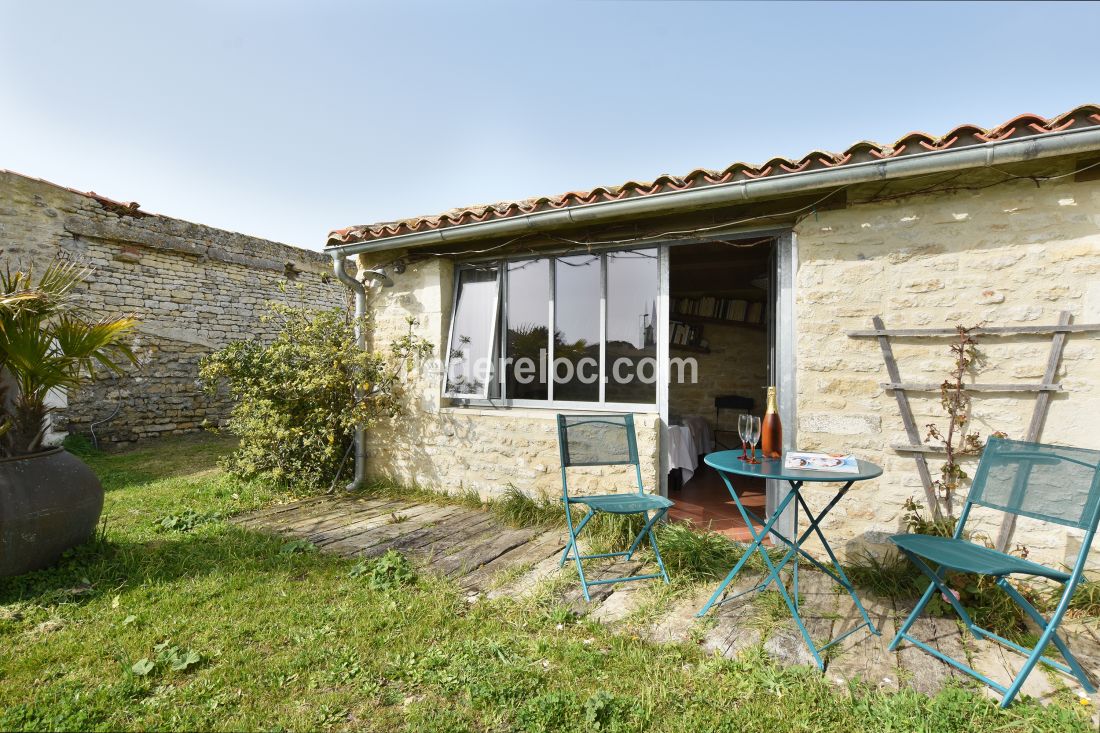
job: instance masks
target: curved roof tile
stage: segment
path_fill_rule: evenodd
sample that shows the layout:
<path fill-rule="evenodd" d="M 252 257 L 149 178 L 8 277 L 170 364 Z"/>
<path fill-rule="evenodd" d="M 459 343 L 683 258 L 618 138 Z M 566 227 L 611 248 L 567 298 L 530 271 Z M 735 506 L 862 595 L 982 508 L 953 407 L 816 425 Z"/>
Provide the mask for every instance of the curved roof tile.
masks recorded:
<path fill-rule="evenodd" d="M 847 165 L 920 153 L 966 147 L 987 142 L 1012 139 L 1100 125 L 1100 105 L 1085 104 L 1050 119 L 1025 113 L 990 129 L 963 123 L 938 139 L 924 132 L 912 132 L 887 145 L 869 141 L 856 142 L 842 153 L 814 150 L 796 161 L 777 156 L 758 166 L 738 161 L 722 170 L 696 169 L 682 177 L 664 174 L 649 182 L 627 181 L 617 186 L 600 186 L 590 190 L 454 209 L 436 215 L 336 229 L 329 234 L 329 246 L 366 241 L 549 210 L 701 187 L 740 180 L 749 180 Z"/>

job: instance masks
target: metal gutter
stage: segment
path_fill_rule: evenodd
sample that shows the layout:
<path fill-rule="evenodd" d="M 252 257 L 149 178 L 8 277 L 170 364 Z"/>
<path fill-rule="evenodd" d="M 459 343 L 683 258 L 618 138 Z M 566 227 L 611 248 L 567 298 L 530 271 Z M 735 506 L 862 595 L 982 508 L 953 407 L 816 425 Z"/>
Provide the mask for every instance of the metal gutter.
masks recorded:
<path fill-rule="evenodd" d="M 344 257 L 337 254 L 332 254 L 333 271 L 337 278 L 353 292 L 354 298 L 355 320 L 354 331 L 357 345 L 359 349 L 366 349 L 366 334 L 362 326 L 366 313 L 366 294 L 364 285 L 347 273 L 344 267 Z M 354 475 L 352 481 L 346 488 L 350 491 L 358 490 L 363 487 L 366 477 L 366 429 L 364 424 L 358 424 L 354 432 Z"/>
<path fill-rule="evenodd" d="M 843 186 L 973 168 L 980 168 L 1100 150 L 1100 126 L 1082 129 L 1054 132 L 1006 141 L 996 141 L 955 149 L 917 153 L 900 157 L 751 180 L 711 185 L 700 188 L 666 192 L 613 201 L 602 202 L 508 217 L 485 222 L 460 225 L 326 248 L 325 252 L 336 258 L 363 253 L 464 242 L 500 236 L 515 236 L 579 225 L 595 225 L 628 219 L 685 212 L 814 191 L 835 186 Z"/>

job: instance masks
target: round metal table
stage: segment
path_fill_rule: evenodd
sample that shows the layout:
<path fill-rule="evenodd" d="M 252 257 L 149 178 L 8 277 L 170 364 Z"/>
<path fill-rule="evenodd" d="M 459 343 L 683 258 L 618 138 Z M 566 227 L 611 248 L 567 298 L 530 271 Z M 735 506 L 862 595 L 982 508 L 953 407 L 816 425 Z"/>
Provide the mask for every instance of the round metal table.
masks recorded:
<path fill-rule="evenodd" d="M 729 450 L 713 453 L 705 457 L 704 462 L 718 471 L 754 539 L 739 560 L 696 616 L 704 616 L 712 606 L 740 597 L 743 593 L 718 601 L 723 592 L 745 566 L 748 559 L 757 551 L 770 572 L 764 582 L 744 592 L 762 591 L 774 580 L 819 668 L 824 669 L 821 652 L 866 626 L 875 636 L 880 634 L 869 617 L 820 528 L 820 523 L 856 482 L 876 478 L 884 472 L 878 465 L 857 459 L 857 471 L 853 473 L 790 469 L 785 468 L 783 459 L 761 459 L 761 463 L 751 464 L 739 459 L 742 451 Z M 798 608 L 798 562 L 794 563 L 792 571 L 792 593 L 788 592 L 779 574 L 795 556 L 803 558 L 845 589 L 853 600 L 864 622 L 819 647 L 814 643 L 800 616 Z M 766 522 L 742 504 L 730 480 L 732 475 L 786 481 L 790 489 L 781 500 L 770 518 Z M 814 515 L 801 492 L 805 483 L 837 483 L 842 484 L 824 508 Z M 802 550 L 802 543 L 815 533 L 827 553 L 832 569 Z M 769 535 L 787 547 L 788 551 L 778 563 L 774 563 L 762 544 Z M 781 515 L 793 503 L 793 539 L 782 535 L 774 526 Z M 798 528 L 799 506 L 810 520 L 809 526 L 800 534 Z M 762 526 L 758 532 L 753 524 Z"/>

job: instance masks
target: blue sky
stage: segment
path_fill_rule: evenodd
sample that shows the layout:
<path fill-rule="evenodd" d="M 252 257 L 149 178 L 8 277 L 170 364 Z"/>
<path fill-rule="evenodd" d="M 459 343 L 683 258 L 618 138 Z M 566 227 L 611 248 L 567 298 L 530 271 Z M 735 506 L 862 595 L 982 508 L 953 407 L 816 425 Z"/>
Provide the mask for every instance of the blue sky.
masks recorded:
<path fill-rule="evenodd" d="M 139 203 L 148 210 L 318 249 L 329 229 L 436 212 L 456 206 L 561 192 L 742 161 L 761 162 L 777 154 L 797 157 L 813 149 L 841 150 L 861 138 L 889 142 L 914 129 L 940 134 L 965 121 L 989 127 L 1025 111 L 1049 116 L 1100 98 L 1100 63 L 1095 52 L 1100 5 L 1004 3 L 950 4 L 663 2 L 445 3 L 247 2 L 107 3 L 0 0 L 0 167 Z"/>

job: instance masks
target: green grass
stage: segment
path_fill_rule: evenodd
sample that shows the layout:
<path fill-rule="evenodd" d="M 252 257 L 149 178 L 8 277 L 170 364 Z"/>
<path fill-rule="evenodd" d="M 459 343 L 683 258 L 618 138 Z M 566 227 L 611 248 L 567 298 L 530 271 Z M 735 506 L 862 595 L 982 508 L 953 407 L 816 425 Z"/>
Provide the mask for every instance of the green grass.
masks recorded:
<path fill-rule="evenodd" d="M 927 586 L 928 582 L 912 563 L 898 551 L 888 550 L 880 554 L 864 549 L 855 553 L 844 566 L 845 572 L 856 587 L 885 598 L 908 600 L 922 593 Z"/>
<path fill-rule="evenodd" d="M 697 646 L 653 645 L 566 615 L 550 590 L 523 601 L 506 599 L 469 604 L 456 587 L 425 572 L 413 573 L 396 555 L 367 565 L 323 554 L 307 544 L 250 532 L 225 521 L 235 513 L 286 497 L 262 485 L 240 483 L 212 468 L 227 443 L 195 439 L 168 441 L 120 455 L 87 454 L 107 489 L 104 538 L 77 551 L 56 569 L 0 583 L 0 729 L 199 730 L 363 729 L 367 730 L 872 731 L 913 730 L 1085 731 L 1091 707 L 1067 704 L 1043 708 L 1027 702 L 1003 712 L 978 692 L 953 688 L 932 699 L 913 693 L 885 694 L 857 687 L 837 690 L 810 668 L 779 669 L 754 650 L 736 661 L 704 655 Z"/>

